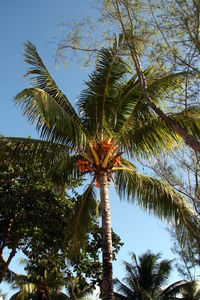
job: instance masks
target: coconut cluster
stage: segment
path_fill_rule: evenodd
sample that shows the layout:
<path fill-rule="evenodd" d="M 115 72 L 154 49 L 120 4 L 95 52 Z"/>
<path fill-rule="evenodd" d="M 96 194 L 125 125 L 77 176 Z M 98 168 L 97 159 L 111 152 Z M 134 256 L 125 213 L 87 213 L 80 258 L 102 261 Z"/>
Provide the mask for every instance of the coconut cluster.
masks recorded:
<path fill-rule="evenodd" d="M 108 176 L 109 174 L 108 178 L 110 179 L 111 173 L 112 168 L 121 166 L 121 159 L 120 157 L 121 153 L 117 152 L 116 145 L 115 143 L 108 138 L 107 138 L 103 141 L 101 141 L 97 142 L 96 140 L 92 142 L 89 152 L 89 156 L 92 160 L 87 160 L 86 158 L 78 160 L 76 164 L 80 172 L 85 173 L 83 174 L 90 172 L 90 173 L 94 172 L 96 183 L 96 185 L 98 188 L 100 184 L 99 180 L 99 176 L 100 170 L 107 170 Z M 107 157 L 107 161 L 106 166 L 104 166 L 105 162 L 104 161 L 108 153 L 109 151 L 109 156 Z M 96 157 L 98 157 L 99 163 L 97 163 L 97 161 Z M 93 148 L 93 151 L 90 149 Z"/>

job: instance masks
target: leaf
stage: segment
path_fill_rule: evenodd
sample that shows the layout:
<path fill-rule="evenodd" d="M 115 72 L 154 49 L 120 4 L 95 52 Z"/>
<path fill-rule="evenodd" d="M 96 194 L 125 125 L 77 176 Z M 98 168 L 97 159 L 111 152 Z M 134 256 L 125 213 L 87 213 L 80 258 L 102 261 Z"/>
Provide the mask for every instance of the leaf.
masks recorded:
<path fill-rule="evenodd" d="M 184 231 L 189 231 L 191 235 L 197 235 L 197 221 L 195 217 L 194 212 L 191 207 L 189 203 L 182 195 L 177 192 L 168 184 L 160 180 L 147 176 L 138 173 L 135 169 L 126 170 L 120 169 L 122 170 L 116 170 L 115 177 L 116 189 L 121 199 L 127 197 L 127 200 L 132 202 L 135 201 L 143 210 L 153 214 L 157 216 L 161 219 L 165 219 L 169 223 L 179 228 L 180 234 L 184 235 Z"/>
<path fill-rule="evenodd" d="M 67 98 L 59 89 L 46 68 L 36 50 L 36 47 L 30 42 L 25 43 L 25 61 L 31 66 L 28 70 L 25 76 L 31 76 L 30 80 L 32 87 L 24 90 L 15 96 L 14 101 L 21 106 L 24 114 L 28 118 L 29 122 L 34 123 L 36 122 L 36 127 L 40 132 L 42 137 L 52 141 L 60 142 L 60 143 L 73 145 L 85 145 L 87 138 L 87 134 L 77 114 Z"/>

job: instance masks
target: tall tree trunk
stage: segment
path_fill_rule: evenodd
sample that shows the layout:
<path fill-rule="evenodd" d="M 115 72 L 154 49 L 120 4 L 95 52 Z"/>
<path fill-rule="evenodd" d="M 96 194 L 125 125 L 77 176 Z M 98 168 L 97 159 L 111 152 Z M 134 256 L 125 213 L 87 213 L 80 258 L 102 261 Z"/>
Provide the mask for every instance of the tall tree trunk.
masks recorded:
<path fill-rule="evenodd" d="M 108 189 L 108 181 L 107 172 L 101 170 L 100 175 L 100 195 L 102 211 L 102 245 L 103 263 L 103 267 L 102 288 L 102 292 L 103 300 L 113 300 L 114 298 L 112 273 L 113 275 L 112 268 L 112 237 L 111 222 L 110 207 Z"/>
<path fill-rule="evenodd" d="M 7 261 L 6 262 L 3 267 L 3 269 L 0 275 L 0 284 L 5 276 L 6 272 L 8 269 L 10 263 L 13 257 L 15 256 L 18 243 L 18 241 L 16 241 L 13 246 L 10 254 Z"/>

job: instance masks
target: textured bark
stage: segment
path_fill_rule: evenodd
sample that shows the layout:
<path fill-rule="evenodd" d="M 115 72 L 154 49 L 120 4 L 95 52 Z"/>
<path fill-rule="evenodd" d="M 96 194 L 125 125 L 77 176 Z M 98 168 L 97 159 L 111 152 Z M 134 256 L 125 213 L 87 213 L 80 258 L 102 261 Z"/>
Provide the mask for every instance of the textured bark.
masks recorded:
<path fill-rule="evenodd" d="M 103 171 L 101 171 L 100 176 L 100 195 L 102 211 L 102 245 L 103 263 L 103 267 L 102 288 L 102 299 L 105 300 L 113 300 L 114 298 L 113 289 L 112 268 L 112 237 L 111 224 L 110 207 L 108 189 L 108 182 L 107 173 Z"/>
<path fill-rule="evenodd" d="M 12 250 L 8 258 L 8 259 L 4 265 L 3 269 L 0 275 L 0 283 L 1 283 L 5 275 L 7 270 L 8 270 L 9 265 L 13 257 L 15 256 L 18 243 L 19 242 L 15 242 L 12 248 Z"/>

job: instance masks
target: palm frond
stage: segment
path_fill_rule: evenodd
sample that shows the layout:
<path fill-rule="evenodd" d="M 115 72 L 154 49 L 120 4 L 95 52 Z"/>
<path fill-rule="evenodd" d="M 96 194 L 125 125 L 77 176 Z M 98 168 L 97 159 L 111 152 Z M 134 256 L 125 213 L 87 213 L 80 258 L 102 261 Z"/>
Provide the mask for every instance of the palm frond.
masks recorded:
<path fill-rule="evenodd" d="M 151 116 L 155 116 L 155 114 L 148 105 L 144 99 L 136 76 L 134 76 L 127 82 L 122 82 L 115 94 L 115 104 L 113 108 L 112 115 L 115 125 L 113 128 L 114 131 L 120 135 L 134 124 L 134 122 L 138 124 L 138 118 L 145 122 L 145 118 Z M 164 75 L 156 74 L 155 70 L 151 68 L 147 68 L 144 72 L 147 79 L 148 85 L 147 92 L 152 99 L 157 105 L 166 104 L 167 100 L 167 97 L 169 97 L 170 93 L 174 93 L 180 89 L 182 84 L 182 80 L 186 73 L 162 74 Z"/>
<path fill-rule="evenodd" d="M 148 157 L 154 155 L 158 155 L 162 151 L 172 151 L 175 147 L 179 147 L 182 143 L 180 136 L 169 127 L 163 120 L 156 116 L 150 116 L 145 120 L 141 119 L 137 119 L 137 122 L 132 123 L 132 126 L 128 127 L 124 130 L 123 134 L 119 139 L 124 146 L 123 150 L 133 156 L 148 158 Z M 175 120 L 178 125 L 183 128 L 188 130 L 188 133 L 200 139 L 200 108 L 197 106 L 191 106 L 186 110 L 180 112 L 168 114 L 168 116 Z"/>
<path fill-rule="evenodd" d="M 188 133 L 194 136 L 198 139 L 200 139 L 200 106 L 195 105 L 187 107 L 187 110 L 183 110 L 182 112 L 173 113 L 169 114 L 170 117 L 176 121 L 176 122 L 181 128 L 186 129 L 187 129 Z"/>
<path fill-rule="evenodd" d="M 153 69 L 152 68 L 151 73 L 148 74 L 146 78 L 148 83 L 147 89 L 146 90 L 148 94 L 155 103 L 159 105 L 165 105 L 168 98 L 170 96 L 177 92 L 182 88 L 184 81 L 186 75 L 188 75 L 188 72 L 180 72 L 174 73 L 160 74 L 160 72 Z"/>
<path fill-rule="evenodd" d="M 37 286 L 34 284 L 31 283 L 23 285 L 20 291 L 12 296 L 10 299 L 11 300 L 18 300 L 22 299 L 27 300 L 31 298 L 29 297 L 32 297 L 34 298 L 35 294 L 36 296 L 37 290 Z"/>
<path fill-rule="evenodd" d="M 82 246 L 84 247 L 85 238 L 89 231 L 93 223 L 95 217 L 97 216 L 98 212 L 98 206 L 97 204 L 95 192 L 93 188 L 93 180 L 91 183 L 82 195 L 78 197 L 76 203 L 75 201 L 74 210 L 74 214 L 72 217 L 72 244 L 71 248 L 72 256 L 76 254 L 74 253 Z"/>
<path fill-rule="evenodd" d="M 174 190 L 170 185 L 158 179 L 143 175 L 134 170 L 127 169 L 123 170 L 123 168 L 120 170 L 116 170 L 115 177 L 116 188 L 120 198 L 127 198 L 127 200 L 137 202 L 138 206 L 142 208 L 145 211 L 152 213 L 162 219 L 164 219 L 169 223 L 173 224 L 179 228 L 180 234 L 184 234 L 184 231 L 188 231 L 192 234 L 196 236 L 197 232 L 196 229 L 197 223 L 195 218 L 194 213 L 191 207 L 185 198 Z"/>
<path fill-rule="evenodd" d="M 164 299 L 169 299 L 169 296 L 171 300 L 171 297 L 175 297 L 178 293 L 179 294 L 182 288 L 186 283 L 186 281 L 185 280 L 181 280 L 179 281 L 178 281 L 170 285 L 162 291 L 161 295 L 161 299 L 166 300 Z"/>
<path fill-rule="evenodd" d="M 119 57 L 115 51 L 108 49 L 102 48 L 99 55 L 95 71 L 90 75 L 90 81 L 86 83 L 87 87 L 81 94 L 78 103 L 79 111 L 80 109 L 81 118 L 86 128 L 94 135 L 98 134 L 103 128 L 106 129 L 106 124 L 110 121 L 111 117 L 111 113 L 115 104 L 115 100 L 113 97 L 119 85 L 119 81 L 128 71 L 128 67 Z"/>
<path fill-rule="evenodd" d="M 114 286 L 117 290 L 117 293 L 115 293 L 115 296 L 119 297 L 116 299 L 136 299 L 134 292 L 135 291 L 132 291 L 129 287 L 124 284 L 119 280 L 117 279 L 115 279 L 113 280 Z"/>
<path fill-rule="evenodd" d="M 45 141 L 36 139 L 28 138 L 4 137 L 0 137 L 0 151 L 1 159 L 10 161 L 14 161 L 31 163 L 38 162 L 36 163 L 42 162 L 43 166 L 47 165 L 49 166 L 57 160 L 66 160 L 69 156 L 71 154 L 71 150 L 65 146 L 58 144 Z"/>
<path fill-rule="evenodd" d="M 170 151 L 181 144 L 181 139 L 172 129 L 168 127 L 164 121 L 159 118 L 155 116 L 156 117 L 151 117 L 145 121 L 140 120 L 134 121 L 134 125 L 132 122 L 132 126 L 127 127 L 123 134 L 119 138 L 120 143 L 123 145 L 122 150 L 131 156 L 135 156 L 139 158 L 143 157 L 144 158 L 149 158 L 150 156 L 157 155 L 162 151 Z"/>
<path fill-rule="evenodd" d="M 64 183 L 65 188 L 72 188 L 74 182 L 76 186 L 80 184 L 81 184 L 82 180 L 83 180 L 81 175 L 82 175 L 76 165 L 77 160 L 81 157 L 77 155 L 70 155 L 72 156 L 68 156 L 64 159 L 58 157 L 58 159 L 54 161 L 54 163 L 50 165 L 48 171 L 47 175 L 51 178 L 54 183 L 62 186 Z"/>
<path fill-rule="evenodd" d="M 36 47 L 30 42 L 25 43 L 25 61 L 31 66 L 28 70 L 25 76 L 31 76 L 31 88 L 26 89 L 19 93 L 14 99 L 16 103 L 20 105 L 25 115 L 31 123 L 37 123 L 36 127 L 40 132 L 42 137 L 52 141 L 61 142 L 59 143 L 74 145 L 85 145 L 87 138 L 87 133 L 81 122 L 79 117 L 67 98 L 59 89 L 46 68 L 37 52 Z"/>

